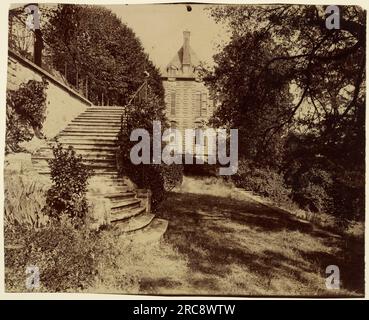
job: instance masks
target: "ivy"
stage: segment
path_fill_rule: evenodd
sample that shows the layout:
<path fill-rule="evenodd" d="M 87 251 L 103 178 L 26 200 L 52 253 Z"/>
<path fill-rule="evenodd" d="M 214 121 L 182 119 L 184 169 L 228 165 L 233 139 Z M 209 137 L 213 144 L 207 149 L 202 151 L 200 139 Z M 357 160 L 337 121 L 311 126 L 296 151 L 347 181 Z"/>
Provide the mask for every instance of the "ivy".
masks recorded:
<path fill-rule="evenodd" d="M 31 140 L 35 135 L 41 137 L 42 135 L 41 130 L 45 119 L 46 107 L 46 95 L 47 81 L 43 79 L 42 81 L 30 80 L 26 83 L 22 83 L 17 90 L 7 90 L 6 101 L 6 153 L 11 152 L 18 152 L 23 150 L 19 145 L 22 142 Z"/>

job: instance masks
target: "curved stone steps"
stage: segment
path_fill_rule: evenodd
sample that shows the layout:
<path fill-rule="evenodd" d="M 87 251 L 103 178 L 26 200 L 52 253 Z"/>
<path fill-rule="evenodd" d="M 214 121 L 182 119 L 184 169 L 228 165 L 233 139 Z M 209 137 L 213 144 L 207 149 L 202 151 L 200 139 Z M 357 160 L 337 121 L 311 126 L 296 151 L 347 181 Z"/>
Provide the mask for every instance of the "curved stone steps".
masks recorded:
<path fill-rule="evenodd" d="M 120 211 L 120 212 L 112 214 L 111 217 L 111 222 L 126 220 L 136 216 L 142 214 L 146 212 L 146 208 L 142 207 L 137 207 L 137 208 L 126 210 L 125 209 Z"/>
<path fill-rule="evenodd" d="M 152 214 L 147 213 L 145 214 L 135 216 L 130 219 L 122 221 L 117 221 L 114 225 L 115 230 L 116 230 L 121 233 L 129 233 L 136 232 L 143 229 L 148 226 L 153 220 L 155 216 L 156 215 Z"/>
<path fill-rule="evenodd" d="M 146 212 L 146 208 L 143 204 L 142 199 L 138 199 L 132 187 L 129 187 L 123 178 L 119 176 L 116 164 L 116 153 L 118 149 L 118 136 L 121 126 L 121 121 L 123 112 L 123 108 L 119 107 L 101 107 L 95 106 L 89 108 L 84 112 L 72 120 L 55 138 L 66 148 L 71 145 L 78 155 L 82 156 L 84 163 L 93 170 L 93 174 L 88 183 L 88 195 L 90 199 L 96 199 L 97 202 L 108 199 L 107 205 L 110 212 L 110 221 L 119 232 L 123 234 L 131 234 L 137 232 L 146 232 L 151 238 L 153 234 L 159 235 L 160 229 L 163 233 L 167 227 L 161 220 L 155 219 L 154 215 Z M 49 141 L 48 146 L 40 148 L 32 157 L 32 161 L 36 170 L 41 174 L 50 178 L 50 170 L 48 164 L 48 160 L 53 158 L 52 147 L 56 142 Z"/>
<path fill-rule="evenodd" d="M 111 201 L 111 210 L 112 214 L 118 214 L 122 212 L 122 210 L 126 210 L 128 208 L 135 208 L 140 206 L 141 205 L 141 201 L 135 198 L 131 198 L 133 199 L 126 199 L 118 201 Z"/>
<path fill-rule="evenodd" d="M 168 221 L 164 219 L 156 218 L 154 218 L 149 225 L 148 225 L 144 228 L 137 230 L 133 233 L 132 234 L 122 233 L 124 236 L 129 238 L 133 242 L 141 244 L 149 244 L 153 243 L 158 242 L 163 239 L 163 236 L 168 226 Z"/>

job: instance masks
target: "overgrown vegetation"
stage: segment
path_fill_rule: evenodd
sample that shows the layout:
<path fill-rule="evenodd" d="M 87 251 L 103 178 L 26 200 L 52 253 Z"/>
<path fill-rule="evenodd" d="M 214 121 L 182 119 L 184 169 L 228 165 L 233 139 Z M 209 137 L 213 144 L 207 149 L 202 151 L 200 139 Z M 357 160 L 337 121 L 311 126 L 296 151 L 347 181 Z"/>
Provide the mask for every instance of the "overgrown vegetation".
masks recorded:
<path fill-rule="evenodd" d="M 141 164 L 137 165 L 133 164 L 130 157 L 130 153 L 133 146 L 138 143 L 134 141 L 130 141 L 130 136 L 134 129 L 146 129 L 150 136 L 150 163 L 153 163 L 152 158 L 153 152 L 152 148 L 153 144 L 153 139 L 157 136 L 153 134 L 153 121 L 160 121 L 161 125 L 160 140 L 163 131 L 168 127 L 167 120 L 165 114 L 165 106 L 148 86 L 148 95 L 146 101 L 142 101 L 136 104 L 129 105 L 126 109 L 126 113 L 123 122 L 119 137 L 118 166 L 122 174 L 127 176 L 140 188 L 146 188 L 152 190 L 152 205 L 154 210 L 164 198 L 164 194 L 182 181 L 183 169 L 182 165 L 173 164 L 169 166 L 165 164 Z"/>
<path fill-rule="evenodd" d="M 282 5 L 246 6 L 215 6 L 210 9 L 210 13 L 217 23 L 222 23 L 228 26 L 231 33 L 231 41 L 214 57 L 215 68 L 205 73 L 204 79 L 221 104 L 210 121 L 215 127 L 222 126 L 239 129 L 239 154 L 242 160 L 238 174 L 234 178 L 238 184 L 262 194 L 277 198 L 288 197 L 305 209 L 317 212 L 325 212 L 335 216 L 341 225 L 347 225 L 350 220 L 364 220 L 365 142 L 365 11 L 358 7 L 350 6 L 340 7 L 341 28 L 330 30 L 324 27 L 325 15 L 323 6 L 301 5 Z"/>
<path fill-rule="evenodd" d="M 50 217 L 59 220 L 64 215 L 68 216 L 77 225 L 84 224 L 88 209 L 86 195 L 88 180 L 93 171 L 84 164 L 83 164 L 81 155 L 77 156 L 75 150 L 71 146 L 67 149 L 63 149 L 62 144 L 58 143 L 52 148 L 54 157 L 49 162 L 52 185 L 49 191 L 48 189 L 46 203 L 47 205 L 44 209 Z"/>
<path fill-rule="evenodd" d="M 23 151 L 19 144 L 25 141 L 30 141 L 35 136 L 42 137 L 41 131 L 43 123 L 45 119 L 46 103 L 46 92 L 47 84 L 46 80 L 40 81 L 30 80 L 27 82 L 21 84 L 17 90 L 7 90 L 6 101 L 6 134 L 5 153 Z"/>
<path fill-rule="evenodd" d="M 46 225 L 49 220 L 47 215 L 42 212 L 46 204 L 46 199 L 45 195 L 47 191 L 47 186 L 36 181 L 35 181 L 33 176 L 22 175 L 14 173 L 6 173 L 6 176 L 4 180 L 4 222 L 5 226 L 19 226 L 38 229 Z"/>
<path fill-rule="evenodd" d="M 84 221 L 88 210 L 86 197 L 87 180 L 91 171 L 82 163 L 81 158 L 76 156 L 75 151 L 71 148 L 64 150 L 58 142 L 53 148 L 54 159 L 49 161 L 51 172 L 52 185 L 44 184 L 38 180 L 34 172 L 6 174 L 5 185 L 5 253 L 6 275 L 6 287 L 8 291 L 24 292 L 31 289 L 26 287 L 25 274 L 27 266 L 36 266 L 40 271 L 40 279 L 41 287 L 36 290 L 54 292 L 73 290 L 78 291 L 92 284 L 98 265 L 93 263 L 96 246 L 104 244 L 98 242 L 98 235 L 86 228 Z"/>

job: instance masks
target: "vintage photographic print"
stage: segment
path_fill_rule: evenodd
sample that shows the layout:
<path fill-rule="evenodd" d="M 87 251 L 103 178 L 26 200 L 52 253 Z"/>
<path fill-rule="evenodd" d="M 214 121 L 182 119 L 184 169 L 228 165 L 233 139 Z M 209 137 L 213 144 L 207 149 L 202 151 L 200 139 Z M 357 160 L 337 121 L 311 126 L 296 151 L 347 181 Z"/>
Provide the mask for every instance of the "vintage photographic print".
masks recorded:
<path fill-rule="evenodd" d="M 5 293 L 87 293 L 164 296 L 190 296 L 355 298 L 364 297 L 365 169 L 365 120 L 366 10 L 358 5 L 266 4 L 173 3 L 169 4 L 118 4 L 11 3 L 8 13 L 8 48 L 7 52 L 6 121 L 4 160 L 4 229 Z"/>

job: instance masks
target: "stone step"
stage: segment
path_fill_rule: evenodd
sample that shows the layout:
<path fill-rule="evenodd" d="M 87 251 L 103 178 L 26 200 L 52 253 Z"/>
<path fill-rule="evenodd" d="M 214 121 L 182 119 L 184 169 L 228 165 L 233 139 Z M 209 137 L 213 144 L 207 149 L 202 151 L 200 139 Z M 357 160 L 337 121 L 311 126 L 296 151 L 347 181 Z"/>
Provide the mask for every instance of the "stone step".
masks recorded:
<path fill-rule="evenodd" d="M 112 118 L 111 114 L 108 118 L 108 120 L 106 120 L 100 115 L 96 115 L 94 116 L 90 114 L 80 114 L 72 120 L 71 119 L 71 123 L 81 122 L 82 123 L 97 123 L 105 125 L 103 124 L 111 123 L 117 125 L 117 124 L 121 124 L 121 117 L 113 116 Z"/>
<path fill-rule="evenodd" d="M 82 158 L 82 162 L 87 165 L 91 167 L 95 167 L 98 168 L 102 166 L 110 167 L 112 168 L 116 168 L 116 161 L 115 156 L 114 158 L 110 158 L 106 159 L 102 158 Z M 45 156 L 39 156 L 35 155 L 32 159 L 33 163 L 48 166 L 48 160 L 52 159 L 52 158 Z"/>
<path fill-rule="evenodd" d="M 78 120 L 80 121 L 73 120 L 69 125 L 68 127 L 84 127 L 103 128 L 115 128 L 119 130 L 120 130 L 121 126 L 121 125 L 120 121 L 100 121 Z"/>
<path fill-rule="evenodd" d="M 87 116 L 82 116 L 82 115 L 73 119 L 74 122 L 93 123 L 98 123 L 103 124 L 110 123 L 110 122 L 116 125 L 121 123 L 121 117 L 113 116 L 95 116 L 91 115 Z"/>
<path fill-rule="evenodd" d="M 93 179 L 95 181 L 100 182 L 98 181 L 105 182 L 120 182 L 124 182 L 124 179 L 122 177 L 115 175 L 100 175 L 98 176 L 92 176 L 91 179 Z"/>
<path fill-rule="evenodd" d="M 109 174 L 103 175 L 93 176 L 93 179 L 97 181 L 107 181 L 118 182 L 125 181 L 123 177 L 119 176 L 116 172 L 115 174 Z"/>
<path fill-rule="evenodd" d="M 129 198 L 133 198 L 137 195 L 133 192 L 127 191 L 129 192 L 123 193 L 116 193 L 106 194 L 105 197 L 109 199 L 112 203 L 121 201 L 122 200 Z"/>
<path fill-rule="evenodd" d="M 74 143 L 76 144 L 72 144 L 73 147 L 76 152 L 80 152 L 82 153 L 90 151 L 99 152 L 110 152 L 115 154 L 118 148 L 115 143 L 109 144 L 97 144 L 97 145 L 86 143 Z"/>
<path fill-rule="evenodd" d="M 90 178 L 89 183 L 92 185 L 97 185 L 95 186 L 101 185 L 109 187 L 128 187 L 126 183 L 123 181 L 118 181 L 100 180 L 93 179 L 95 178 L 94 176 Z"/>
<path fill-rule="evenodd" d="M 122 113 L 121 112 L 109 111 L 110 112 L 102 111 L 94 111 L 88 112 L 88 111 L 83 113 L 77 116 L 80 117 L 89 116 L 106 117 L 115 117 L 121 119 L 122 115 Z"/>
<path fill-rule="evenodd" d="M 112 131 L 118 133 L 120 132 L 120 126 L 104 125 L 99 126 L 95 125 L 85 125 L 77 124 L 79 125 L 71 124 L 70 125 L 66 127 L 63 131 L 72 130 L 77 130 L 75 129 L 83 130 L 94 131 L 98 132 L 105 131 L 110 132 Z"/>
<path fill-rule="evenodd" d="M 108 166 L 103 163 L 98 163 L 96 164 L 91 164 L 93 165 L 86 164 L 88 168 L 92 169 L 92 176 L 104 176 L 108 173 L 109 173 L 115 169 L 115 167 L 111 165 Z M 41 162 L 33 161 L 32 163 L 34 168 L 38 173 L 43 174 L 50 174 L 50 168 L 45 162 Z"/>
<path fill-rule="evenodd" d="M 103 112 L 107 113 L 109 112 L 122 114 L 124 111 L 123 109 L 115 108 L 116 109 L 110 108 L 104 108 L 106 109 L 100 108 L 87 108 L 89 109 L 85 109 L 87 110 L 82 113 L 95 112 Z"/>
<path fill-rule="evenodd" d="M 83 157 L 88 156 L 86 157 L 91 157 L 95 155 L 98 156 L 111 156 L 115 158 L 117 152 L 116 148 L 111 148 L 111 147 L 101 149 L 99 148 L 74 148 L 73 146 L 73 148 L 77 155 L 81 155 Z M 32 156 L 39 156 L 53 158 L 53 150 L 50 148 L 45 148 L 47 147 L 40 149 Z"/>
<path fill-rule="evenodd" d="M 102 147 L 117 148 L 116 142 L 115 138 L 114 140 L 101 140 L 91 139 L 87 136 L 85 139 L 78 137 L 59 137 L 59 142 L 66 146 L 70 145 L 76 148 L 80 145 L 80 148 L 85 148 L 90 146 L 95 148 Z"/>
<path fill-rule="evenodd" d="M 95 168 L 93 171 L 93 176 L 104 176 L 102 177 L 111 176 L 118 176 L 118 172 L 117 172 L 115 167 L 114 170 L 110 168 Z M 50 170 L 49 166 L 42 166 L 38 168 L 34 165 L 35 171 L 36 169 L 38 173 L 42 175 L 48 175 L 50 174 Z"/>
<path fill-rule="evenodd" d="M 137 208 L 126 210 L 122 210 L 118 213 L 112 213 L 111 218 L 111 220 L 112 222 L 122 220 L 128 219 L 146 212 L 146 208 L 144 207 L 137 207 Z"/>
<path fill-rule="evenodd" d="M 88 150 L 84 152 L 79 152 L 81 151 L 77 150 L 76 153 L 77 156 L 82 156 L 82 159 L 91 161 L 96 160 L 96 161 L 105 160 L 116 161 L 116 156 L 115 152 L 111 152 L 103 151 L 105 152 L 97 151 L 90 151 Z M 47 152 L 46 150 L 34 155 L 33 158 L 35 160 L 46 160 L 53 159 L 53 155 L 52 150 L 48 151 Z"/>
<path fill-rule="evenodd" d="M 144 228 L 138 230 L 134 232 L 127 234 L 122 233 L 131 240 L 136 243 L 143 244 L 150 244 L 158 242 L 163 239 L 163 236 L 167 229 L 168 225 L 168 221 L 164 219 L 156 218 L 154 218 L 149 225 L 148 225 Z"/>
<path fill-rule="evenodd" d="M 125 193 L 131 191 L 128 186 L 112 186 L 102 185 L 98 185 L 90 184 L 89 182 L 88 189 L 88 193 L 90 194 L 99 195 L 103 195 L 121 193 Z"/>
<path fill-rule="evenodd" d="M 148 226 L 153 220 L 155 216 L 156 215 L 152 214 L 146 213 L 147 214 L 138 215 L 131 218 L 127 220 L 119 221 L 115 221 L 114 225 L 114 229 L 118 231 L 120 233 L 129 233 L 140 230 Z"/>
<path fill-rule="evenodd" d="M 104 121 L 118 120 L 120 121 L 122 117 L 120 114 L 115 114 L 97 113 L 83 113 L 79 115 L 73 120 L 106 120 Z"/>
<path fill-rule="evenodd" d="M 93 130 L 97 132 L 106 131 L 108 132 L 113 131 L 119 133 L 120 131 L 120 125 L 105 125 L 87 124 L 71 124 L 66 128 L 63 130 L 75 130 L 77 129 L 90 130 L 88 131 Z"/>
<path fill-rule="evenodd" d="M 78 130 L 74 131 L 75 130 L 64 129 L 66 130 L 61 131 L 58 136 L 60 137 L 62 136 L 66 136 L 70 137 L 75 136 L 82 136 L 89 137 L 91 136 L 99 138 L 100 137 L 104 138 L 104 139 L 108 137 L 112 137 L 115 139 L 117 139 L 117 132 L 93 132 L 95 131 L 86 132 L 82 130 Z"/>
<path fill-rule="evenodd" d="M 97 143 L 100 142 L 102 143 L 113 142 L 115 146 L 118 141 L 117 136 L 115 135 L 111 136 L 93 135 L 87 135 L 83 133 L 81 134 L 75 134 L 69 133 L 71 134 L 64 134 L 57 137 L 58 141 L 63 144 L 67 144 L 74 141 L 77 141 L 81 143 L 88 143 L 95 142 Z"/>
<path fill-rule="evenodd" d="M 113 203 L 112 199 L 119 199 L 120 202 L 120 200 L 131 199 L 135 198 L 136 194 L 131 190 L 127 187 L 127 190 L 124 192 L 112 192 L 108 193 L 106 192 L 100 193 L 97 191 L 91 190 L 87 192 L 90 194 L 96 196 L 103 196 L 108 199 Z"/>
<path fill-rule="evenodd" d="M 116 201 L 112 202 L 111 207 L 111 212 L 113 215 L 118 214 L 125 210 L 140 207 L 141 202 L 139 199 L 133 198 L 127 198 L 129 199 L 122 200 L 118 202 L 119 201 Z"/>
<path fill-rule="evenodd" d="M 120 106 L 91 106 L 90 108 L 89 106 L 87 110 L 111 110 L 113 111 L 118 110 L 122 110 L 120 111 L 124 110 L 124 107 Z"/>

